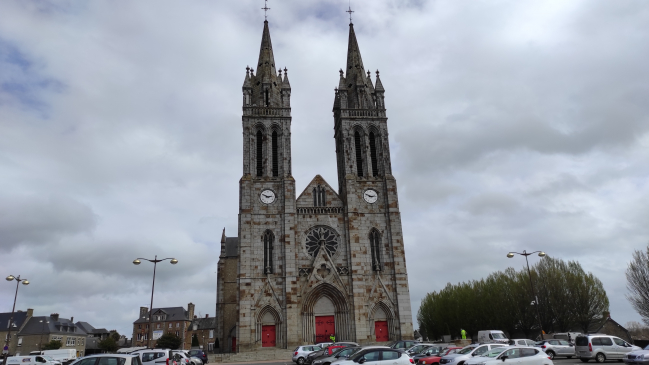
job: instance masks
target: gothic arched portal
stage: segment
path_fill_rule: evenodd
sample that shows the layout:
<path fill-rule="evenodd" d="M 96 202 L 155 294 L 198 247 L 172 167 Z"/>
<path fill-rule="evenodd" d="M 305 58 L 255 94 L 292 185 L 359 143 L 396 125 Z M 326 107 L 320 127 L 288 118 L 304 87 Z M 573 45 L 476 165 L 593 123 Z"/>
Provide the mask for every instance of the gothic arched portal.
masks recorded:
<path fill-rule="evenodd" d="M 308 293 L 305 296 L 302 303 L 302 325 L 303 341 L 311 343 L 317 343 L 316 336 L 318 334 L 322 335 L 325 329 L 329 334 L 332 329 L 337 341 L 353 341 L 354 326 L 353 319 L 350 315 L 350 307 L 344 294 L 336 287 L 328 283 L 321 283 L 315 287 Z M 333 316 L 333 324 L 329 322 L 332 318 Z"/>

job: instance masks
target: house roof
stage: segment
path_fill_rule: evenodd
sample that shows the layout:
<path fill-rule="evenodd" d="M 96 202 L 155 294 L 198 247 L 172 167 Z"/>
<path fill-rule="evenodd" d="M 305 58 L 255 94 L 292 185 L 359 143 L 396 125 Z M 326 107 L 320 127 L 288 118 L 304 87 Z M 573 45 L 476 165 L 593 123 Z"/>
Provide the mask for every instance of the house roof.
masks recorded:
<path fill-rule="evenodd" d="M 14 326 L 12 326 L 12 331 L 14 331 L 21 328 L 27 318 L 27 312 L 19 311 L 14 313 L 13 320 Z M 6 313 L 0 313 L 0 331 L 7 331 L 9 328 L 9 324 L 11 317 L 11 311 Z"/>
<path fill-rule="evenodd" d="M 212 329 L 216 329 L 216 317 L 210 317 L 206 318 L 195 318 L 192 322 L 192 327 L 190 328 L 194 329 L 194 325 L 196 325 L 196 330 Z"/>
<path fill-rule="evenodd" d="M 155 322 L 164 322 L 175 321 L 190 320 L 188 313 L 183 307 L 168 307 L 164 308 L 153 308 L 153 313 L 154 315 L 159 312 L 163 313 L 167 315 L 166 319 L 163 321 L 152 321 Z M 134 324 L 143 323 L 148 323 L 149 321 L 148 319 L 149 313 L 148 311 L 142 316 L 145 318 L 140 318 L 132 323 Z"/>
<path fill-rule="evenodd" d="M 225 257 L 234 257 L 238 256 L 238 248 L 239 238 L 237 237 L 226 237 L 225 244 Z"/>
<path fill-rule="evenodd" d="M 40 334 L 68 334 L 87 335 L 87 333 L 81 328 L 75 325 L 70 319 L 60 318 L 55 322 L 51 316 L 40 316 L 36 317 L 31 317 L 27 322 L 23 328 L 19 331 L 19 335 Z"/>

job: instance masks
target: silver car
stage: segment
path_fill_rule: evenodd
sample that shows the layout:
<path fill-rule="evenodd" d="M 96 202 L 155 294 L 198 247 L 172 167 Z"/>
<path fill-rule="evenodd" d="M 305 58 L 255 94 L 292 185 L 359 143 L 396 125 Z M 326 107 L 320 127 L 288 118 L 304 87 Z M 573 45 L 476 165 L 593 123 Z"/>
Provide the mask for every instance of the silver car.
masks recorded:
<path fill-rule="evenodd" d="M 321 347 L 317 345 L 310 345 L 306 346 L 300 346 L 295 349 L 291 360 L 299 365 L 303 365 L 307 356 L 312 352 L 321 350 Z"/>
<path fill-rule="evenodd" d="M 548 356 L 552 361 L 556 356 L 571 358 L 575 355 L 575 347 L 565 340 L 555 339 L 549 339 L 536 342 L 534 346 L 542 349 Z"/>
<path fill-rule="evenodd" d="M 621 361 L 625 358 L 627 354 L 633 351 L 641 350 L 640 347 L 632 345 L 621 339 L 615 336 L 600 334 L 590 334 L 576 337 L 576 356 L 578 356 L 582 362 L 587 362 L 591 359 L 595 359 L 596 362 L 601 363 L 607 360 L 612 360 L 616 359 Z"/>
<path fill-rule="evenodd" d="M 501 344 L 474 344 L 463 348 L 456 353 L 447 355 L 441 358 L 439 364 L 442 365 L 448 364 L 459 365 L 463 365 L 466 360 L 470 359 L 475 356 L 479 356 L 483 354 L 492 349 L 499 347 L 504 347 L 507 345 Z"/>
<path fill-rule="evenodd" d="M 649 364 L 649 345 L 642 350 L 633 351 L 629 353 L 625 356 L 623 360 L 626 364 L 633 365 L 645 365 Z"/>

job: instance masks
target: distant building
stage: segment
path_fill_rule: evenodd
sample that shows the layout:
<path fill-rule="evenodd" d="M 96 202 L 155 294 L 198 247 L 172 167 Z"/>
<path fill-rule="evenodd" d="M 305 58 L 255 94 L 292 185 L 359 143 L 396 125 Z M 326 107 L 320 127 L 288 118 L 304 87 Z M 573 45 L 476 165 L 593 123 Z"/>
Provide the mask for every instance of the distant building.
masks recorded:
<path fill-rule="evenodd" d="M 4 313 L 0 313 L 0 337 L 3 341 L 2 345 L 3 347 L 8 336 L 10 333 L 11 337 L 9 344 L 9 354 L 11 355 L 16 354 L 18 342 L 18 332 L 33 315 L 33 309 L 27 309 L 27 312 L 19 310 L 14 313 L 13 317 L 13 321 L 11 321 L 12 312 Z M 18 348 L 18 352 L 20 352 L 20 348 Z M 12 323 L 10 328 L 10 322 Z"/>
<path fill-rule="evenodd" d="M 196 336 L 199 344 L 199 348 L 205 351 L 212 353 L 214 352 L 214 346 L 217 321 L 217 317 L 210 317 L 207 313 L 204 318 L 199 318 L 195 316 L 190 327 L 190 331 L 185 342 L 185 348 L 192 348 L 192 337 Z"/>
<path fill-rule="evenodd" d="M 598 333 L 616 336 L 632 344 L 634 343 L 633 339 L 631 335 L 628 330 L 610 317 L 610 313 L 606 313 L 606 314 L 602 320 L 592 324 L 589 328 L 589 333 Z"/>
<path fill-rule="evenodd" d="M 149 311 L 147 307 L 140 307 L 140 311 L 139 318 L 133 322 L 133 329 L 132 346 L 136 347 L 143 346 L 149 346 L 149 333 L 153 334 L 150 345 L 150 347 L 155 347 L 156 341 L 161 336 L 166 333 L 173 333 L 182 339 L 183 346 L 187 343 L 187 333 L 190 329 L 191 322 L 194 316 L 195 305 L 189 302 L 187 311 L 182 307 L 153 308 L 152 313 L 152 332 L 149 331 Z M 189 349 L 189 347 L 183 347 L 183 349 Z M 190 338 L 189 344 L 192 343 Z"/>
<path fill-rule="evenodd" d="M 85 356 L 85 348 L 87 333 L 73 322 L 73 318 L 67 319 L 59 317 L 59 314 L 54 313 L 49 316 L 44 316 L 30 317 L 18 333 L 18 341 L 16 354 L 28 354 L 32 351 L 42 350 L 43 346 L 51 341 L 60 341 L 62 344 L 62 349 L 75 349 L 78 357 Z"/>
<path fill-rule="evenodd" d="M 77 327 L 84 331 L 87 335 L 86 340 L 86 345 L 85 354 L 88 355 L 92 354 L 101 353 L 102 351 L 99 347 L 99 342 L 107 338 L 111 333 L 104 328 L 97 329 L 95 328 L 87 322 L 80 322 L 75 323 Z"/>

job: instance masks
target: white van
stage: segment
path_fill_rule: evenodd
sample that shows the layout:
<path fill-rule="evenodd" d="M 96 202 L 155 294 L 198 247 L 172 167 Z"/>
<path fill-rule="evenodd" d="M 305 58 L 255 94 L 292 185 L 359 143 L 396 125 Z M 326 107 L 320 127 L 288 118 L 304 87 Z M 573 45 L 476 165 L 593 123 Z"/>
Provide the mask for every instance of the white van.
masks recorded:
<path fill-rule="evenodd" d="M 497 330 L 486 330 L 478 332 L 478 343 L 496 343 L 509 344 L 509 339 L 505 335 L 503 331 Z"/>
<path fill-rule="evenodd" d="M 15 356 L 7 358 L 7 365 L 61 365 L 61 363 L 46 355 L 32 355 L 30 356 Z"/>
<path fill-rule="evenodd" d="M 59 349 L 57 350 L 52 350 L 34 351 L 30 352 L 30 355 L 45 355 L 50 357 L 58 361 L 62 364 L 69 363 L 77 359 L 77 353 L 75 349 Z"/>

